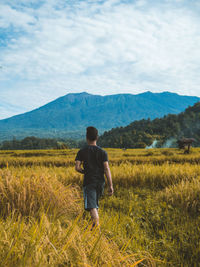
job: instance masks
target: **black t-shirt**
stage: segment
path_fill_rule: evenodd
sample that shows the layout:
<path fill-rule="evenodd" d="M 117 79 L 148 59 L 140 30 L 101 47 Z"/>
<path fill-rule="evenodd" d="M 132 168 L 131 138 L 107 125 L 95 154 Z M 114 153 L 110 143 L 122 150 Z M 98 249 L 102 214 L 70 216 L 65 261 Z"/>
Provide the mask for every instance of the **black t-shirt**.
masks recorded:
<path fill-rule="evenodd" d="M 75 160 L 77 160 L 83 162 L 84 173 L 84 177 L 83 186 L 93 183 L 103 183 L 105 182 L 104 173 L 104 169 L 103 162 L 108 161 L 108 157 L 107 152 L 102 149 L 98 146 L 92 145 L 88 145 L 82 149 L 79 150 L 76 156 Z"/>

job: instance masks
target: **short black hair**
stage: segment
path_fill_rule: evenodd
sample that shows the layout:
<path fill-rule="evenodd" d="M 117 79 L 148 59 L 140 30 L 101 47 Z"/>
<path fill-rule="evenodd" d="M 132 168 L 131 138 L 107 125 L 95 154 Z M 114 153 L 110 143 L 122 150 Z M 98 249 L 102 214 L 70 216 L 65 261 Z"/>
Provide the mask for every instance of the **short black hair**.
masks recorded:
<path fill-rule="evenodd" d="M 95 127 L 91 126 L 89 126 L 88 128 L 87 126 L 86 138 L 91 141 L 93 141 L 97 140 L 98 136 L 98 131 Z"/>

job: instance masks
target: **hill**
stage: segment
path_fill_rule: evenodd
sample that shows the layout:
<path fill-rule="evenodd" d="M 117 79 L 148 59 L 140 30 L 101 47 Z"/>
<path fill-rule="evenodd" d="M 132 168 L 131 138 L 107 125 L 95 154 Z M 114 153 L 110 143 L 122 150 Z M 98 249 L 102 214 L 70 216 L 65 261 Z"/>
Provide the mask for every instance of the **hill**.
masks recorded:
<path fill-rule="evenodd" d="M 161 117 L 167 114 L 172 113 L 176 114 L 182 111 L 187 107 L 200 100 L 198 97 L 182 96 L 170 92 L 156 93 L 147 92 L 135 95 L 129 94 L 120 94 L 103 96 L 97 95 L 93 95 L 83 92 L 84 93 L 72 94 L 68 94 L 53 101 L 43 106 L 29 112 L 11 117 L 6 119 L 0 120 L 0 140 L 10 139 L 14 136 L 17 138 L 24 138 L 25 136 L 32 135 L 42 137 L 66 137 L 81 138 L 84 134 L 85 127 L 89 125 L 95 125 L 101 132 L 118 126 L 124 126 L 133 121 L 148 118 L 153 119 L 157 117 Z"/>
<path fill-rule="evenodd" d="M 195 146 L 200 146 L 200 101 L 191 107 L 189 107 L 184 111 L 177 115 L 173 114 L 166 115 L 162 118 L 157 118 L 153 120 L 149 119 L 143 119 L 139 121 L 135 121 L 125 127 L 116 128 L 104 133 L 99 139 L 98 144 L 104 147 L 110 147 L 133 148 L 143 148 L 152 144 L 153 142 L 156 146 L 160 147 L 164 146 L 164 147 L 168 146 L 174 142 L 174 146 L 178 138 L 179 139 L 185 137 L 194 138 L 196 139 Z"/>

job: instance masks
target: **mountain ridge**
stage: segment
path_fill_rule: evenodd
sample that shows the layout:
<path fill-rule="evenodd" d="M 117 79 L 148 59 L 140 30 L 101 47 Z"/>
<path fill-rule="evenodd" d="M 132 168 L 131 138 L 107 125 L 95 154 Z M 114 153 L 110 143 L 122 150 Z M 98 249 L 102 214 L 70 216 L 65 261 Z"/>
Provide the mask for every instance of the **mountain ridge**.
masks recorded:
<path fill-rule="evenodd" d="M 26 136 L 37 132 L 36 136 L 48 136 L 52 137 L 56 136 L 56 131 L 68 133 L 79 132 L 83 132 L 88 125 L 95 125 L 101 132 L 115 127 L 128 125 L 131 121 L 139 120 L 145 118 L 149 118 L 153 119 L 159 117 L 172 113 L 176 114 L 182 111 L 187 107 L 200 100 L 200 97 L 182 96 L 175 93 L 166 92 L 158 93 L 153 93 L 149 91 L 139 94 L 123 94 L 107 95 L 103 96 L 90 94 L 86 92 L 76 93 L 69 93 L 31 111 L 0 120 L 0 139 L 7 134 L 10 136 L 23 137 L 26 131 Z"/>

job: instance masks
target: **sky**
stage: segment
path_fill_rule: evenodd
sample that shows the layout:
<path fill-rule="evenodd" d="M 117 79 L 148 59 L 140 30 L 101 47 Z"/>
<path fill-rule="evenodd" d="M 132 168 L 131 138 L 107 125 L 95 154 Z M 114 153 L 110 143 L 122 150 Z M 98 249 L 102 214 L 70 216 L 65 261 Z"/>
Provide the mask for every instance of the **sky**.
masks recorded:
<path fill-rule="evenodd" d="M 0 119 L 31 110 L 69 93 L 76 93 L 85 91 L 94 94 L 107 95 L 121 93 L 128 93 L 137 94 L 147 91 L 158 92 L 169 91 L 184 95 L 200 96 L 200 0 L 87 0 L 1 0 L 0 5 Z"/>

